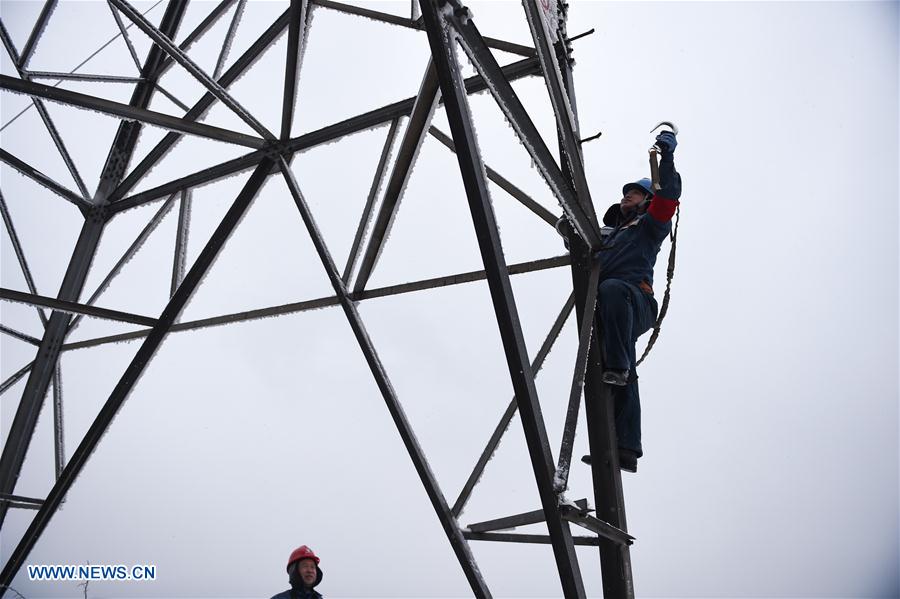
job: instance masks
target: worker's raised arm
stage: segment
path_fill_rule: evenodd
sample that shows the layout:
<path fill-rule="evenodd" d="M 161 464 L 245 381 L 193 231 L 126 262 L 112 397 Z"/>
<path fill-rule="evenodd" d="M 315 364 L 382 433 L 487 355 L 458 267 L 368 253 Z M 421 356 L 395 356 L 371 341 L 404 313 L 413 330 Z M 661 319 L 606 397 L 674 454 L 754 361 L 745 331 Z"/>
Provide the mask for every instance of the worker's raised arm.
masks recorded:
<path fill-rule="evenodd" d="M 660 189 L 654 196 L 647 211 L 655 220 L 662 222 L 670 221 L 677 208 L 681 194 L 681 175 L 675 170 L 674 159 L 674 151 L 678 141 L 674 133 L 667 131 L 657 136 L 656 140 L 661 152 L 659 168 Z"/>

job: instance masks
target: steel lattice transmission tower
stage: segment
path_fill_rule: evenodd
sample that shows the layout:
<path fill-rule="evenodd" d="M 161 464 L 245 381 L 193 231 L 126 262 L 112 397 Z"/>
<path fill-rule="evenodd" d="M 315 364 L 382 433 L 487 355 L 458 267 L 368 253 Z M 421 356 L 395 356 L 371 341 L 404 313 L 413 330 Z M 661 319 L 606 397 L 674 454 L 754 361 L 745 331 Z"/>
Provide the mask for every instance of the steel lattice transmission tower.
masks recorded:
<path fill-rule="evenodd" d="M 457 0 L 420 0 L 408 18 L 326 0 L 295 0 L 227 70 L 223 60 L 247 0 L 223 0 L 179 43 L 175 42 L 188 0 L 169 0 L 158 26 L 125 0 L 109 0 L 113 15 L 140 73 L 139 78 L 31 71 L 28 66 L 57 1 L 47 0 L 23 48 L 17 48 L 5 25 L 0 30 L 6 50 L 19 76 L 0 75 L 0 89 L 30 96 L 78 189 L 69 189 L 2 148 L 0 160 L 78 208 L 85 219 L 56 297 L 39 296 L 4 198 L 0 197 L 5 226 L 29 290 L 0 289 L 0 299 L 34 305 L 44 326 L 40 340 L 4 325 L 2 332 L 35 345 L 35 359 L 1 384 L 0 393 L 28 377 L 0 458 L 0 526 L 9 509 L 36 509 L 35 517 L 2 570 L 0 594 L 10 585 L 167 333 L 332 305 L 341 306 L 445 533 L 476 597 L 492 596 L 468 547 L 471 540 L 550 544 L 565 597 L 585 597 L 575 544 L 598 546 L 605 597 L 633 597 L 627 528 L 608 388 L 602 385 L 593 318 L 599 270 L 589 259 L 599 242 L 599 228 L 585 177 L 574 96 L 570 39 L 566 31 L 566 6 L 542 0 L 522 0 L 534 47 L 482 37 L 467 8 Z M 421 449 L 355 304 L 366 299 L 487 279 L 515 395 L 455 503 L 449 505 Z M 368 17 L 424 33 L 432 55 L 416 96 L 296 137 L 291 137 L 299 74 L 312 8 L 317 7 Z M 331 298 L 200 321 L 179 322 L 179 315 L 261 187 L 271 177 L 283 178 L 335 292 Z M 375 289 L 367 287 L 421 145 L 431 134 L 456 153 L 484 266 L 484 270 Z M 558 218 L 482 162 L 474 133 L 467 95 L 486 89 L 492 94 L 574 229 L 569 255 L 512 265 L 506 264 L 488 191 L 489 179 L 552 226 Z M 141 245 L 138 238 L 89 299 L 82 300 L 87 275 L 105 226 L 122 211 L 161 200 L 166 202 L 141 234 L 145 236 L 175 203 L 181 202 L 170 297 L 163 311 L 154 319 L 94 305 L 111 279 Z M 326 245 L 289 164 L 296 153 L 378 125 L 391 125 L 347 264 L 340 270 Z M 106 344 L 126 339 L 141 339 L 141 345 L 87 431 L 67 460 L 63 446 L 59 358 L 68 349 Z M 457 519 L 513 416 L 518 410 L 541 503 L 538 510 L 462 527 Z M 509 280 L 509 275 L 569 265 L 574 288 L 538 354 L 529 361 Z M 580 338 L 562 443 L 555 465 L 533 379 L 574 306 Z M 121 119 L 95 192 L 90 194 L 44 104 L 48 101 L 96 111 Z M 228 92 L 230 86 L 287 32 L 280 131 L 270 131 Z M 191 189 L 247 170 L 251 174 L 190 268 L 185 268 L 183 246 L 188 226 L 186 211 Z M 137 193 L 132 190 L 185 134 L 246 147 L 245 155 Z M 54 404 L 56 480 L 46 498 L 16 496 L 16 483 L 51 384 Z M 597 517 L 591 516 L 585 503 L 560 501 L 567 484 L 575 427 L 583 392 L 585 397 Z M 555 113 L 560 158 L 557 162 L 510 83 L 525 76 L 543 77 Z M 215 72 L 207 73 L 193 62 L 186 51 L 237 3 Z M 137 332 L 73 343 L 66 339 L 84 315 L 145 326 Z M 128 104 L 45 84 L 40 81 L 117 81 L 134 85 Z M 187 107 L 159 83 L 163 74 L 177 64 L 206 89 L 198 103 Z M 222 104 L 255 132 L 249 135 L 199 122 L 215 103 Z M 131 164 L 139 133 L 146 124 L 170 131 L 138 164 Z M 159 92 L 184 108 L 180 118 L 148 109 L 150 99 Z M 154 41 L 145 61 L 140 62 L 128 35 L 133 26 Z M 545 521 L 549 535 L 499 533 L 502 529 Z M 431 126 L 432 114 L 442 102 L 450 125 L 450 137 Z M 456 56 L 460 46 L 478 73 L 465 80 Z M 501 67 L 494 55 L 495 49 L 521 56 L 520 60 Z M 592 534 L 572 535 L 572 522 Z M 390 160 L 390 147 L 400 139 L 395 158 Z M 375 202 L 380 183 L 384 183 L 383 200 Z"/>

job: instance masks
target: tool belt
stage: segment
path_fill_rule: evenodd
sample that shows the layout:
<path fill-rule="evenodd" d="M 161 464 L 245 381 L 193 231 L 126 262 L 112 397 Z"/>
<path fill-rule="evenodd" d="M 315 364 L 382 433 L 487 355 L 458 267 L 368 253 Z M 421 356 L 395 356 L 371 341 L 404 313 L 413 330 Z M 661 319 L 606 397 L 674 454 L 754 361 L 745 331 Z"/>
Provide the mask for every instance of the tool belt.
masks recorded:
<path fill-rule="evenodd" d="M 637 286 L 645 293 L 653 297 L 654 293 L 652 287 L 647 281 L 641 281 Z"/>

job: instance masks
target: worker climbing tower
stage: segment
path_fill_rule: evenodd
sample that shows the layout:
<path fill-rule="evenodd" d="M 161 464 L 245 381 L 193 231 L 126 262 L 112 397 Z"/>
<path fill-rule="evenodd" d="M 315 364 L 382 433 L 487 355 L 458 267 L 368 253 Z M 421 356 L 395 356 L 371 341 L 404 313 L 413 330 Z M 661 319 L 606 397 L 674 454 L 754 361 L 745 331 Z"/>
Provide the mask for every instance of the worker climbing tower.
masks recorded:
<path fill-rule="evenodd" d="M 592 258 L 600 243 L 600 228 L 586 179 L 576 105 L 571 41 L 566 28 L 567 5 L 552 0 L 522 0 L 534 44 L 524 45 L 482 36 L 471 12 L 458 0 L 414 0 L 409 18 L 330 0 L 294 0 L 227 69 L 225 58 L 242 14 L 255 8 L 244 0 L 221 0 L 185 37 L 178 36 L 188 5 L 187 0 L 169 0 L 158 24 L 126 0 L 108 0 L 118 28 L 140 73 L 138 77 L 38 71 L 30 62 L 58 2 L 47 0 L 21 49 L 4 23 L 0 33 L 15 74 L 0 74 L 0 90 L 29 96 L 76 186 L 73 190 L 2 147 L 0 157 L 5 164 L 76 207 L 84 218 L 56 297 L 39 295 L 5 198 L 0 197 L 4 223 L 28 290 L 0 289 L 0 299 L 35 306 L 44 328 L 40 339 L 21 332 L 14 322 L 3 322 L 3 333 L 34 345 L 34 359 L 1 384 L 0 394 L 26 379 L 0 458 L 0 527 L 11 508 L 37 512 L 0 573 L 0 595 L 10 586 L 152 358 L 170 333 L 331 306 L 341 308 L 474 596 L 492 596 L 470 549 L 470 541 L 550 544 L 565 598 L 586 597 L 581 570 L 596 565 L 578 562 L 575 545 L 597 546 L 605 597 L 634 597 L 626 519 L 609 387 L 604 384 L 594 316 L 600 268 Z M 424 454 L 356 304 L 364 300 L 486 279 L 514 394 L 455 502 L 448 502 Z M 314 10 L 340 11 L 420 32 L 427 37 L 430 56 L 417 93 L 407 99 L 292 137 L 303 54 Z M 333 289 L 332 297 L 198 321 L 181 320 L 186 305 L 267 179 L 282 179 Z M 421 146 L 430 135 L 456 154 L 484 270 L 378 288 L 369 285 Z M 476 139 L 468 96 L 487 90 L 523 145 L 570 226 L 569 254 L 512 265 L 506 261 L 488 188 L 491 181 L 552 228 L 558 217 L 483 162 Z M 298 153 L 374 127 L 388 128 L 374 180 L 346 264 L 340 267 L 325 241 L 290 163 Z M 140 347 L 70 456 L 63 445 L 60 354 L 79 348 L 105 345 L 129 339 L 140 339 Z M 166 213 L 177 204 L 180 208 L 168 303 L 155 318 L 96 306 L 98 298 Z M 534 510 L 475 523 L 458 522 L 463 510 L 515 413 L 519 414 L 540 502 Z M 571 269 L 572 290 L 537 355 L 528 356 L 509 275 L 562 267 Z M 94 192 L 90 192 L 45 104 L 54 103 L 95 111 L 121 119 Z M 573 308 L 579 336 L 561 445 L 554 459 L 534 379 Z M 286 33 L 283 79 L 271 85 L 281 98 L 280 127 L 272 132 L 228 91 Z M 239 174 L 246 180 L 189 269 L 184 258 L 192 189 Z M 87 276 L 106 225 L 124 211 L 157 202 L 163 205 L 93 294 L 84 300 Z M 185 134 L 245 148 L 239 156 L 138 192 L 136 187 Z M 43 406 L 52 387 L 56 480 L 46 497 L 19 496 L 15 490 Z M 581 397 L 584 401 L 592 463 L 593 503 L 565 499 Z M 558 155 L 544 139 L 511 83 L 525 77 L 541 77 L 551 100 L 556 126 Z M 204 71 L 188 53 L 233 8 L 233 16 L 214 71 Z M 137 331 L 77 342 L 67 338 L 84 316 L 140 325 Z M 42 82 L 111 81 L 132 86 L 127 103 Z M 192 107 L 180 102 L 180 91 L 162 86 L 163 74 L 175 67 L 185 70 L 204 93 Z M 227 108 L 249 133 L 204 123 L 212 106 Z M 143 127 L 163 128 L 169 132 L 138 162 L 135 150 Z M 161 93 L 182 109 L 179 116 L 150 109 L 151 99 Z M 142 62 L 128 37 L 139 31 L 153 42 Z M 548 535 L 501 532 L 511 528 L 544 522 Z M 449 135 L 432 126 L 432 116 L 442 103 L 449 125 Z M 477 72 L 464 78 L 459 49 Z M 517 54 L 518 60 L 501 66 L 497 54 Z"/>

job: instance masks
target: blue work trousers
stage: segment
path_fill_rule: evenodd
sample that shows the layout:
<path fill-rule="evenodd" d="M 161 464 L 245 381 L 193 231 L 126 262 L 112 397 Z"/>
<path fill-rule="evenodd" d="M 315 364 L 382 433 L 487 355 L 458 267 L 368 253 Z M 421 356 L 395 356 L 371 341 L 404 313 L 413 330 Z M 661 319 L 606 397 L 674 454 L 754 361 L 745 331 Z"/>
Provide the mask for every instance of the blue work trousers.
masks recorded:
<path fill-rule="evenodd" d="M 619 447 L 635 451 L 638 456 L 642 455 L 641 437 L 640 404 L 637 373 L 635 369 L 636 359 L 635 345 L 638 337 L 649 330 L 654 325 L 658 312 L 658 306 L 654 297 L 640 290 L 637 286 L 618 279 L 608 279 L 600 282 L 597 303 L 596 315 L 599 320 L 602 335 L 601 347 L 605 369 L 629 370 L 629 380 L 626 386 L 613 386 L 615 421 Z"/>

